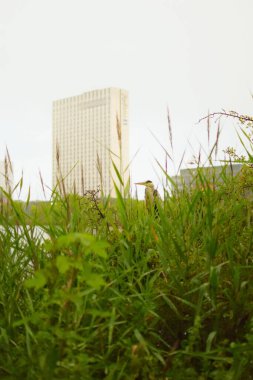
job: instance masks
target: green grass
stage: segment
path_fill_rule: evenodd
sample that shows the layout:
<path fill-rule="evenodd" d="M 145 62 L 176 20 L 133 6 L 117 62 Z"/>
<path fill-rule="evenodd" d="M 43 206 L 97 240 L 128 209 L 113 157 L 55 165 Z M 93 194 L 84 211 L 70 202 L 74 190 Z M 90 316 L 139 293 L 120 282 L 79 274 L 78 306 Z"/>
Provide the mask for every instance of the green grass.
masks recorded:
<path fill-rule="evenodd" d="M 54 193 L 50 202 L 33 205 L 18 203 L 9 197 L 0 214 L 0 338 L 0 379 L 41 379 L 174 380 L 226 380 L 253 379 L 253 255 L 253 202 L 243 189 L 251 190 L 253 182 L 252 168 L 245 166 L 241 174 L 234 178 L 224 175 L 223 184 L 212 190 L 200 171 L 199 180 L 201 186 L 181 191 L 175 189 L 170 195 L 165 188 L 165 198 L 159 208 L 159 217 L 148 213 L 143 202 L 118 195 L 116 202 L 112 200 L 98 202 L 72 195 L 62 197 Z M 48 238 L 44 241 L 36 236 L 37 225 Z"/>

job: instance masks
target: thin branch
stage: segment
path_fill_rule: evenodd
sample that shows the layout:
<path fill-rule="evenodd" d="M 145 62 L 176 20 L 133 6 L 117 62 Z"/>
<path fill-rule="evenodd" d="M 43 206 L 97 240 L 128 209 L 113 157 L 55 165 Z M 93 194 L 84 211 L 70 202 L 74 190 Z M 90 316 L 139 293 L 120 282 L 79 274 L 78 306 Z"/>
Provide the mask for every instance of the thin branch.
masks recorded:
<path fill-rule="evenodd" d="M 218 119 L 223 116 L 228 117 L 236 118 L 237 119 L 241 122 L 253 122 L 253 117 L 246 115 L 241 115 L 234 111 L 230 111 L 228 112 L 225 111 L 221 112 L 216 112 L 209 114 L 206 116 L 200 119 L 199 119 L 198 123 L 199 123 L 204 120 L 216 117 L 217 115 Z"/>
<path fill-rule="evenodd" d="M 84 197 L 87 197 L 92 203 L 92 208 L 98 212 L 99 216 L 103 219 L 105 218 L 105 215 L 104 215 L 99 207 L 98 202 L 98 193 L 101 191 L 98 189 L 96 190 L 86 190 Z"/>

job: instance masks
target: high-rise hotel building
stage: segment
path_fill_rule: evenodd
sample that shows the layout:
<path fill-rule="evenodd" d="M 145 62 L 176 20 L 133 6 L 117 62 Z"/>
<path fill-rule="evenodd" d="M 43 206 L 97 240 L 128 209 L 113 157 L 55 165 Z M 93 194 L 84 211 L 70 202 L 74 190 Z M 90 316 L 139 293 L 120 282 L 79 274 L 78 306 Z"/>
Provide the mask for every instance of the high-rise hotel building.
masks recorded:
<path fill-rule="evenodd" d="M 108 88 L 86 92 L 79 95 L 54 101 L 53 108 L 53 187 L 58 186 L 63 181 L 67 193 L 74 193 L 82 194 L 87 190 L 97 189 L 102 187 L 104 194 L 108 195 L 115 196 L 113 180 L 119 185 L 112 161 L 114 162 L 126 181 L 128 177 L 128 170 L 124 171 L 129 163 L 128 111 L 128 95 L 127 91 L 116 88 Z"/>

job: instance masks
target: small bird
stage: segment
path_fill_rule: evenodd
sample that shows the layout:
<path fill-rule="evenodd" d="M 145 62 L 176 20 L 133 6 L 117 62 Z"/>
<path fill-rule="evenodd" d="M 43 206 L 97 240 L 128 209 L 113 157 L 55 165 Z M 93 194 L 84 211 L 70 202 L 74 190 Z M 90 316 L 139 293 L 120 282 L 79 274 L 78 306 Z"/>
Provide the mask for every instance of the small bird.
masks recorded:
<path fill-rule="evenodd" d="M 148 181 L 135 183 L 137 185 L 141 185 L 145 186 L 145 199 L 146 207 L 149 213 L 154 213 L 156 217 L 159 213 L 158 207 L 158 203 L 161 199 L 157 189 L 155 189 L 153 182 L 149 180 L 146 180 Z"/>

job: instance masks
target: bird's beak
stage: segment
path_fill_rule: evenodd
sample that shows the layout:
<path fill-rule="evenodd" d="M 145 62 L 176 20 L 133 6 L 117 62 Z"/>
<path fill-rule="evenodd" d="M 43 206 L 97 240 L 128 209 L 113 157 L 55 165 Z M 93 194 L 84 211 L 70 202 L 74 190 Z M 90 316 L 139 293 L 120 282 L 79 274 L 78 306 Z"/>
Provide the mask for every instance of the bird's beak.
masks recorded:
<path fill-rule="evenodd" d="M 145 185 L 147 183 L 145 182 L 137 182 L 139 183 L 135 183 L 135 185 Z"/>

